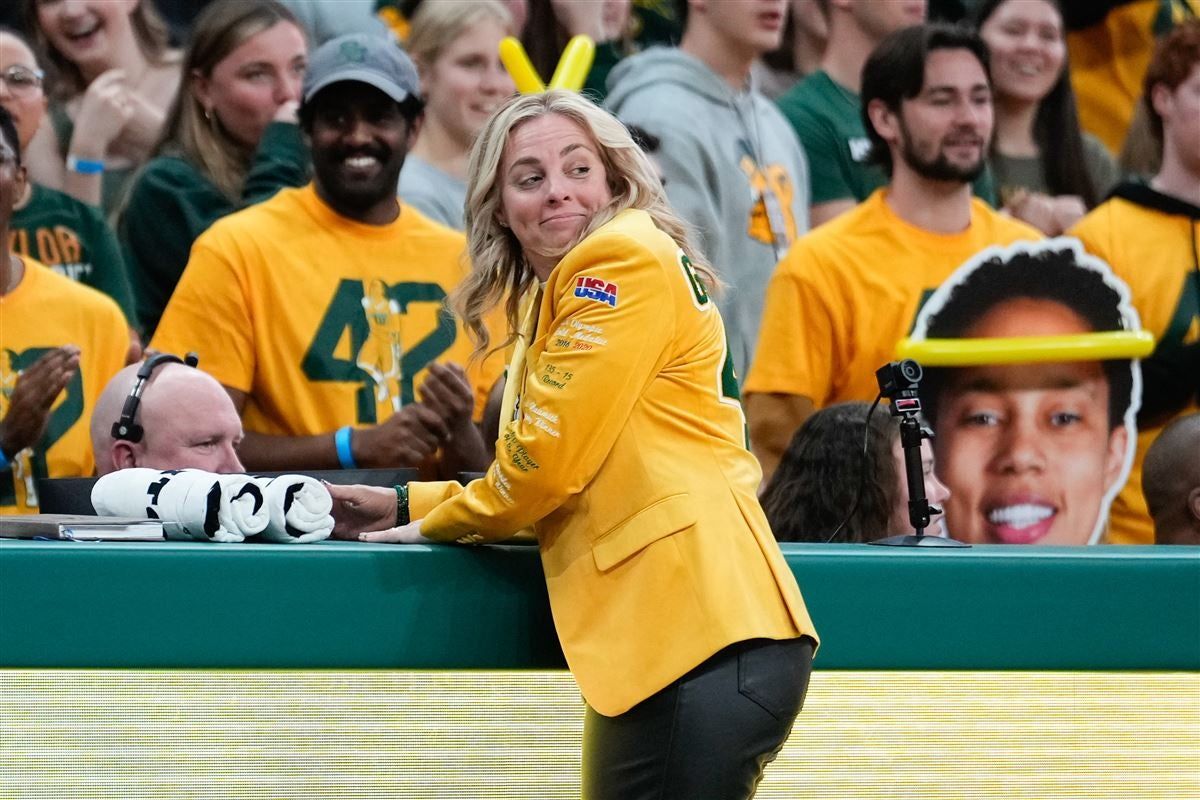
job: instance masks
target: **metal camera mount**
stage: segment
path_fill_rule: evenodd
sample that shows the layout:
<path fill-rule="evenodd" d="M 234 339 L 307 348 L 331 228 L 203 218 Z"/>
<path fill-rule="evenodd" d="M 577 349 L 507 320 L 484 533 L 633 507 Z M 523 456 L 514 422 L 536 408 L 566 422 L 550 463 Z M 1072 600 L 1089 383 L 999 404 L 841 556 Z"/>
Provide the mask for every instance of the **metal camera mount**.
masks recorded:
<path fill-rule="evenodd" d="M 881 396 L 889 399 L 893 416 L 900 417 L 900 438 L 905 466 L 905 473 L 908 490 L 908 509 L 909 521 L 915 533 L 895 535 L 870 542 L 875 545 L 904 546 L 967 547 L 971 545 L 946 537 L 926 535 L 924 531 L 928 527 L 933 514 L 941 514 L 943 510 L 930 505 L 926 496 L 921 451 L 922 440 L 933 437 L 932 431 L 920 425 L 919 416 L 922 409 L 919 393 L 919 384 L 923 376 L 923 369 L 915 360 L 907 359 L 897 362 L 891 362 L 875 371 Z"/>

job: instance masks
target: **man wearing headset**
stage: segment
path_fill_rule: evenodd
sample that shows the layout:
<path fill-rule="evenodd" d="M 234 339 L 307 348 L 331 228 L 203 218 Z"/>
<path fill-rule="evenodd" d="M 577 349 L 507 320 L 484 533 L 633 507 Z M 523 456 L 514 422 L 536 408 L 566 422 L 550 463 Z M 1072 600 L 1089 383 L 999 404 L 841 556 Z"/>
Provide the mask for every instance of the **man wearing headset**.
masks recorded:
<path fill-rule="evenodd" d="M 118 372 L 108 383 L 97 402 L 90 428 L 98 475 L 133 467 L 160 469 L 194 468 L 216 473 L 244 472 L 236 450 L 243 436 L 241 419 L 228 395 L 215 379 L 195 366 L 194 355 L 186 363 L 174 355 L 157 355 L 143 363 L 131 365 Z"/>

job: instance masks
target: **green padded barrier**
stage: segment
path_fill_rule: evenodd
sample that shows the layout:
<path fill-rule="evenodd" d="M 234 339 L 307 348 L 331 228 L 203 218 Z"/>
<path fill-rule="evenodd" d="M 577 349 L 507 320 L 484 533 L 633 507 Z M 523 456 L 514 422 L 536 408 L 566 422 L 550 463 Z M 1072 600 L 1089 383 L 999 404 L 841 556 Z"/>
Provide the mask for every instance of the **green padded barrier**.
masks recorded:
<path fill-rule="evenodd" d="M 536 549 L 528 546 L 457 547 L 397 546 L 328 542 L 310 546 L 0 541 L 0 667 L 128 668 L 562 668 Z M 982 546 L 960 551 L 790 544 L 783 547 L 823 638 L 818 669 L 863 670 L 1200 670 L 1200 547 L 1096 547 L 1060 548 Z"/>

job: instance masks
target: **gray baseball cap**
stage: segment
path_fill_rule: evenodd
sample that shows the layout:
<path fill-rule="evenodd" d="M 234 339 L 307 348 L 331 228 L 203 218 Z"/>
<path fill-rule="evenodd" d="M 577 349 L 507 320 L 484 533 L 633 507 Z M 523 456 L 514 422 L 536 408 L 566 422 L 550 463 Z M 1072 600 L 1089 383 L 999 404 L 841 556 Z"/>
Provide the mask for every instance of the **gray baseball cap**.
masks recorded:
<path fill-rule="evenodd" d="M 318 47 L 311 55 L 302 88 L 303 102 L 308 103 L 322 89 L 336 82 L 351 81 L 364 83 L 379 89 L 397 102 L 402 102 L 411 96 L 420 99 L 419 79 L 415 65 L 399 45 L 387 38 L 365 34 L 348 34 L 331 40 Z"/>

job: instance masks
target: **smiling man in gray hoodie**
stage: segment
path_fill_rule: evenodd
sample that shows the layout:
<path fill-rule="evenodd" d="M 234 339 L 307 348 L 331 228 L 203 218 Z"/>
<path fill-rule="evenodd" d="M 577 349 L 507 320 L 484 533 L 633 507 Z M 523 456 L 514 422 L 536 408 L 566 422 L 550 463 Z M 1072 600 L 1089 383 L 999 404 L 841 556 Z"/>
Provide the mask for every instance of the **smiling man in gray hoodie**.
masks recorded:
<path fill-rule="evenodd" d="M 766 287 L 775 266 L 794 240 L 808 230 L 808 169 L 800 143 L 782 113 L 750 84 L 753 60 L 779 46 L 786 16 L 785 0 L 680 0 L 686 23 L 679 48 L 653 48 L 623 61 L 610 74 L 607 107 L 627 124 L 638 125 L 661 140 L 659 153 L 669 198 L 676 210 L 698 230 L 704 251 L 730 287 L 720 302 L 737 375 L 745 376 L 755 347 Z"/>

